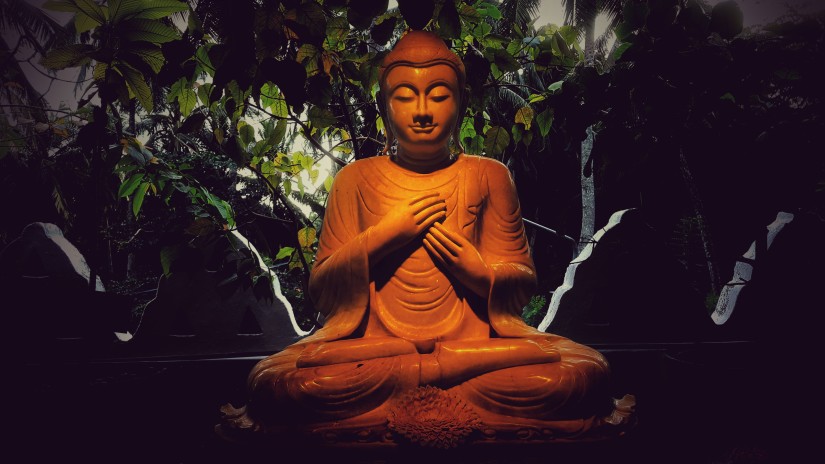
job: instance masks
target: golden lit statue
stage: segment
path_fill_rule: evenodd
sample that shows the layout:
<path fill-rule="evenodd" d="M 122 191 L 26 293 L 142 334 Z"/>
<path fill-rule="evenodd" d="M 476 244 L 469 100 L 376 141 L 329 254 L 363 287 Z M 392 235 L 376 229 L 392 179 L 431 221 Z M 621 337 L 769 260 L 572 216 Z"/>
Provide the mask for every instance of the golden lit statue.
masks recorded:
<path fill-rule="evenodd" d="M 577 436 L 600 424 L 613 405 L 607 391 L 608 364 L 598 352 L 564 338 L 538 331 L 522 322 L 520 315 L 536 286 L 535 270 L 524 234 L 517 195 L 507 167 L 493 159 L 450 152 L 450 138 L 460 148 L 456 131 L 466 106 L 464 64 L 435 34 L 414 30 L 404 35 L 380 67 L 379 107 L 388 127 L 387 148 L 397 140 L 396 154 L 355 161 L 337 174 L 330 194 L 310 285 L 311 299 L 327 317 L 324 328 L 258 363 L 249 376 L 250 402 L 245 411 L 229 418 L 237 426 L 276 429 L 282 426 L 335 436 L 376 430 L 375 440 L 386 440 L 387 428 L 425 444 L 427 437 L 416 437 L 416 421 L 453 421 L 459 437 L 433 438 L 450 446 L 476 429 L 487 439 L 524 436 L 526 430 L 539 435 Z"/>

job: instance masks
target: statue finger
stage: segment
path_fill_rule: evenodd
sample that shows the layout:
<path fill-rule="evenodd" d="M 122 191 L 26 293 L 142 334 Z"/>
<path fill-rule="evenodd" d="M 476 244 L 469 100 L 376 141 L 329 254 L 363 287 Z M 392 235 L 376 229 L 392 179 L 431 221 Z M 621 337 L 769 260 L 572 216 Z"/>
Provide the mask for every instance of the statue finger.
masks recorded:
<path fill-rule="evenodd" d="M 471 244 L 462 234 L 451 231 L 442 224 L 438 223 L 433 226 L 440 232 L 451 241 L 456 244 L 459 248 L 463 248 Z"/>
<path fill-rule="evenodd" d="M 439 251 L 443 250 L 445 254 L 445 258 L 449 256 L 451 258 L 459 256 L 461 249 L 452 241 L 434 228 L 431 228 L 427 235 L 433 238 L 432 239 L 433 245 L 437 247 Z"/>
<path fill-rule="evenodd" d="M 436 204 L 428 207 L 414 214 L 414 218 L 417 225 L 421 225 L 425 223 L 432 224 L 438 219 L 446 216 L 446 207 L 440 204 Z"/>
<path fill-rule="evenodd" d="M 457 257 L 461 252 L 462 248 L 460 244 L 456 243 L 452 237 L 447 235 L 449 232 L 445 233 L 444 228 L 433 225 L 435 226 L 430 230 L 430 234 L 432 234 L 438 242 L 442 244 L 451 254 Z"/>
<path fill-rule="evenodd" d="M 430 198 L 426 200 L 428 201 L 423 201 L 416 205 L 413 206 L 416 208 L 413 215 L 417 215 L 422 212 L 434 206 L 436 206 L 446 211 L 446 201 L 442 199 L 436 198 Z"/>
<path fill-rule="evenodd" d="M 430 198 L 438 197 L 440 193 L 436 192 L 430 192 L 413 198 L 408 204 L 413 205 L 417 203 L 427 199 Z"/>
<path fill-rule="evenodd" d="M 430 240 L 425 237 L 423 244 L 425 248 L 434 259 L 438 262 L 445 265 L 447 264 L 444 259 L 444 258 L 435 248 Z"/>

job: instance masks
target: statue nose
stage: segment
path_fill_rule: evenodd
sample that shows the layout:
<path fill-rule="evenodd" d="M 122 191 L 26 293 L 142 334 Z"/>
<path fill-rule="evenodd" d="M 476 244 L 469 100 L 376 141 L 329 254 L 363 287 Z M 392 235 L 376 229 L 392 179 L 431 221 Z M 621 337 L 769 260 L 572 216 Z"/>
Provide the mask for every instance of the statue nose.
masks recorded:
<path fill-rule="evenodd" d="M 414 124 L 421 125 L 428 125 L 432 124 L 433 120 L 432 115 L 426 112 L 420 111 L 413 115 L 413 120 Z"/>

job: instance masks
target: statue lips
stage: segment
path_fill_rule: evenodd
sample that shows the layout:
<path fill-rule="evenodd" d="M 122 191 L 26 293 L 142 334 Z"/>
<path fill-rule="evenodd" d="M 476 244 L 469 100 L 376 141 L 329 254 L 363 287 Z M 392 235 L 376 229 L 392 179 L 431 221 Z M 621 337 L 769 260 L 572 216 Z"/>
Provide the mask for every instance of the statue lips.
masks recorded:
<path fill-rule="evenodd" d="M 414 133 L 419 134 L 428 134 L 432 133 L 434 129 L 439 125 L 437 124 L 429 124 L 425 125 L 411 125 L 409 126 Z"/>

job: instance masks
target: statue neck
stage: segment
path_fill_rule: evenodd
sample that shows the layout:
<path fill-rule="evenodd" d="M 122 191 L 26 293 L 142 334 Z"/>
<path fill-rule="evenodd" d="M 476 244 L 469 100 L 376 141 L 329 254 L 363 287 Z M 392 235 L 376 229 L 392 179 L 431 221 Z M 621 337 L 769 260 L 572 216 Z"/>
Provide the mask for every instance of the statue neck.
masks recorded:
<path fill-rule="evenodd" d="M 396 155 L 392 157 L 393 161 L 402 168 L 418 173 L 432 173 L 448 166 L 456 159 L 451 154 L 447 147 L 442 147 L 429 153 L 417 148 L 414 156 L 412 156 L 399 145 Z"/>

